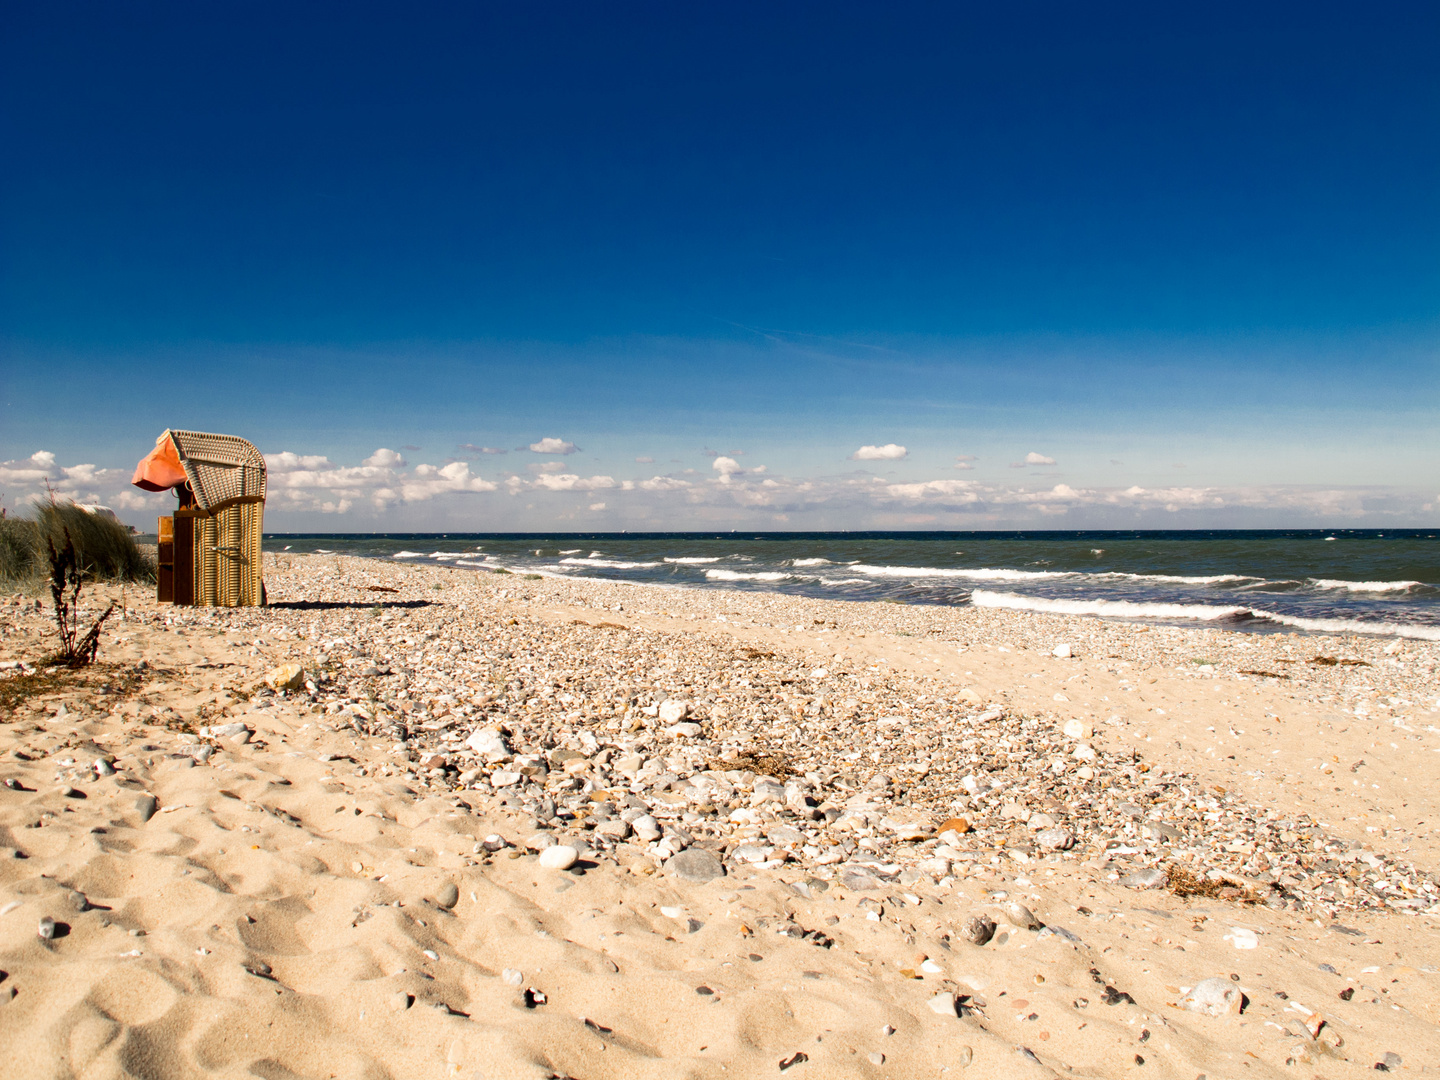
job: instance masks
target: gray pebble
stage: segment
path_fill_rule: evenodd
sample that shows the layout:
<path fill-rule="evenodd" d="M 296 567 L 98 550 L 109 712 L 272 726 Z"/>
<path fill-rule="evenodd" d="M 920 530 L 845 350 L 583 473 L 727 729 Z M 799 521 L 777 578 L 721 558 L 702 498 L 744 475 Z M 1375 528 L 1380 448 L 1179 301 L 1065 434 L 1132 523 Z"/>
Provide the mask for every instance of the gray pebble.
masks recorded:
<path fill-rule="evenodd" d="M 1042 924 L 1027 907 L 1017 902 L 1012 901 L 1006 904 L 1004 909 L 1008 920 L 1015 926 L 1022 929 L 1036 931 L 1040 930 Z"/>
<path fill-rule="evenodd" d="M 435 901 L 438 906 L 447 910 L 454 908 L 458 902 L 459 894 L 457 886 L 452 882 L 446 881 L 436 892 Z"/>
<path fill-rule="evenodd" d="M 1119 883 L 1123 886 L 1136 889 L 1161 889 L 1168 883 L 1168 878 L 1165 872 L 1157 868 L 1136 871 L 1122 877 Z"/>
<path fill-rule="evenodd" d="M 962 936 L 977 946 L 984 946 L 992 939 L 995 933 L 996 925 L 990 917 L 983 913 L 978 913 L 965 920 L 961 930 Z"/>
<path fill-rule="evenodd" d="M 724 868 L 720 861 L 713 853 L 701 848 L 689 848 L 674 856 L 665 863 L 665 868 L 670 874 L 683 880 L 698 883 L 704 883 L 724 876 Z"/>

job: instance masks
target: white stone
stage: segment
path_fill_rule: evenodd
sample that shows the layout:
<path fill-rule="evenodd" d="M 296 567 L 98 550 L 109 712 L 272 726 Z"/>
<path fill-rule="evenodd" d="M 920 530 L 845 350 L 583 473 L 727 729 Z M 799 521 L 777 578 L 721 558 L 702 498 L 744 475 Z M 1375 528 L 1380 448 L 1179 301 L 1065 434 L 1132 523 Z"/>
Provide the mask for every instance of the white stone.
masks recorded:
<path fill-rule="evenodd" d="M 1079 739 L 1088 738 L 1092 733 L 1091 725 L 1077 718 L 1068 720 L 1063 727 L 1063 732 L 1068 738 Z"/>
<path fill-rule="evenodd" d="M 956 1016 L 956 998 L 954 994 L 949 992 L 941 992 L 933 996 L 927 1003 L 930 1009 L 937 1014 L 952 1017 Z"/>
<path fill-rule="evenodd" d="M 637 838 L 647 843 L 659 839 L 661 835 L 661 830 L 655 818 L 647 814 L 636 818 L 631 823 L 631 829 Z"/>
<path fill-rule="evenodd" d="M 1240 1014 L 1243 998 L 1240 988 L 1229 980 L 1211 977 L 1199 982 L 1180 999 L 1179 1006 L 1188 1010 L 1215 1017 Z"/>
<path fill-rule="evenodd" d="M 494 728 L 481 728 L 475 730 L 466 741 L 465 745 L 486 760 L 495 763 L 511 760 L 512 755 L 501 732 Z"/>
<path fill-rule="evenodd" d="M 1074 654 L 1071 644 L 1065 643 L 1056 645 L 1052 651 L 1053 655 L 1059 658 L 1071 658 Z"/>
<path fill-rule="evenodd" d="M 681 700 L 672 698 L 662 703 L 658 710 L 658 719 L 667 724 L 673 724 L 684 719 L 690 711 L 690 703 Z"/>
<path fill-rule="evenodd" d="M 539 862 L 541 866 L 550 869 L 565 870 L 570 868 L 578 861 L 579 855 L 576 848 L 566 845 L 556 845 L 545 849 L 540 853 Z"/>
<path fill-rule="evenodd" d="M 490 774 L 490 783 L 496 788 L 510 786 L 519 783 L 523 778 L 521 773 L 512 771 L 502 770 L 497 770 Z"/>

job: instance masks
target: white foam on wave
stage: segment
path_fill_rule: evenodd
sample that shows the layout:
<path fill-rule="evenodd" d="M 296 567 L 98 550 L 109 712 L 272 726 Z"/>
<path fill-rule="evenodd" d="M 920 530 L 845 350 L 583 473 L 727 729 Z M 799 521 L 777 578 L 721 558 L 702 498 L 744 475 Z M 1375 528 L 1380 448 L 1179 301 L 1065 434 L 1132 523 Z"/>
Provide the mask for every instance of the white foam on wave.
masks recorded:
<path fill-rule="evenodd" d="M 972 592 L 971 601 L 974 606 L 1078 615 L 1096 615 L 1135 618 L 1178 618 L 1212 621 L 1251 614 L 1247 607 L 1124 601 L 1120 600 L 1072 600 L 1026 596 L 1018 594 L 977 589 Z"/>
<path fill-rule="evenodd" d="M 992 580 L 1019 581 L 1074 576 L 1066 572 L 1048 571 L 1029 571 L 983 568 L 971 569 L 875 566 L 864 564 L 854 564 L 854 571 L 877 577 L 889 577 L 910 578 L 933 577 L 960 578 L 972 580 Z"/>
<path fill-rule="evenodd" d="M 722 557 L 664 557 L 663 561 L 666 563 L 686 565 L 707 564 L 720 561 Z"/>
<path fill-rule="evenodd" d="M 1401 581 L 1351 581 L 1335 579 L 1310 579 L 1310 584 L 1321 589 L 1376 593 L 1401 592 L 1422 586 L 1422 582 L 1405 580 Z"/>
<path fill-rule="evenodd" d="M 762 581 L 776 581 L 795 578 L 796 575 L 784 572 L 762 572 L 748 573 L 719 569 L 710 569 L 705 572 L 707 578 L 714 580 L 737 581 L 747 580 Z"/>
<path fill-rule="evenodd" d="M 1373 622 L 1355 619 L 1321 618 L 1309 618 L 1286 615 L 1255 609 L 1251 613 L 1256 616 L 1301 629 L 1327 633 L 1359 633 L 1392 636 L 1430 641 L 1440 641 L 1440 626 L 1427 626 L 1388 622 Z"/>
<path fill-rule="evenodd" d="M 824 558 L 806 558 L 793 560 L 792 565 L 799 567 L 826 565 L 831 565 L 832 561 Z"/>
<path fill-rule="evenodd" d="M 1235 582 L 1259 582 L 1265 579 L 1249 575 L 1226 574 L 1199 576 L 1155 574 L 1144 574 L 1121 572 L 1108 572 L 1088 576 L 1140 581 L 1149 581 L 1163 583 L 1190 584 L 1217 584 Z"/>
<path fill-rule="evenodd" d="M 592 556 L 584 558 L 566 558 L 559 561 L 564 565 L 576 565 L 603 568 L 610 568 L 623 569 L 652 567 L 663 565 L 657 561 L 640 561 L 608 560 Z"/>
<path fill-rule="evenodd" d="M 567 549 L 559 551 L 559 554 L 563 556 L 566 555 L 574 555 L 579 553 L 582 549 Z"/>
<path fill-rule="evenodd" d="M 1240 606 L 1177 604 L 1106 600 L 1069 600 L 1028 596 L 977 589 L 972 592 L 971 601 L 975 606 L 1074 615 L 1089 615 L 1115 617 L 1212 621 L 1249 616 L 1305 630 L 1326 633 L 1361 633 L 1440 642 L 1440 627 L 1352 619 L 1300 617 Z"/>
<path fill-rule="evenodd" d="M 483 561 L 465 560 L 458 560 L 454 565 L 466 567 L 475 567 L 488 568 L 494 565 Z"/>
<path fill-rule="evenodd" d="M 398 559 L 415 558 L 422 558 L 426 556 L 422 553 L 409 551 L 401 551 L 393 555 L 392 558 Z"/>

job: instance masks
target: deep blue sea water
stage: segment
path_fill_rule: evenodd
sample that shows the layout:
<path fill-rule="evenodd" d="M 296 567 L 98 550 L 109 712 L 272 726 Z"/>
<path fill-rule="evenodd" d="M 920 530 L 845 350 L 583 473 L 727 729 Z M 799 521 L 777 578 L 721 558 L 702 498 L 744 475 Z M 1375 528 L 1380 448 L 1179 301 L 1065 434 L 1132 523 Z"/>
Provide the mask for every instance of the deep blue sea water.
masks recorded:
<path fill-rule="evenodd" d="M 476 572 L 495 571 L 656 583 L 692 587 L 772 591 L 826 598 L 995 607 L 1243 629 L 1370 633 L 1440 640 L 1440 529 L 1403 530 L 897 533 L 413 534 L 266 534 L 265 550 L 346 554 L 402 562 L 440 564 Z"/>

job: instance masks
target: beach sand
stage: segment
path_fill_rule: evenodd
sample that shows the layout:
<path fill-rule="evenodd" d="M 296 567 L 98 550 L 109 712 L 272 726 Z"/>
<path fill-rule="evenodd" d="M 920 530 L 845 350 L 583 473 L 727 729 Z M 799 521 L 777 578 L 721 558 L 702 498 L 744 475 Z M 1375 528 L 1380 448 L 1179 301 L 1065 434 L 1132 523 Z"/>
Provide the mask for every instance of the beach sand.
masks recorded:
<path fill-rule="evenodd" d="M 120 599 L 95 667 L 75 674 L 14 667 L 51 649 L 49 611 L 16 596 L 0 613 L 0 1058 L 9 1077 L 530 1078 L 1109 1076 L 1301 1077 L 1440 1072 L 1440 894 L 1436 890 L 1440 765 L 1440 647 L 1432 643 L 1169 628 L 971 608 L 932 608 L 493 574 L 321 556 L 266 556 L 270 608 L 238 611 L 163 608 L 138 588 L 95 587 L 86 603 Z M 1197 984 L 1217 1002 L 1214 1016 L 1184 1006 Z M 309 685 L 270 692 L 289 663 Z M 566 846 L 577 860 L 568 870 L 547 865 Z"/>

